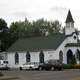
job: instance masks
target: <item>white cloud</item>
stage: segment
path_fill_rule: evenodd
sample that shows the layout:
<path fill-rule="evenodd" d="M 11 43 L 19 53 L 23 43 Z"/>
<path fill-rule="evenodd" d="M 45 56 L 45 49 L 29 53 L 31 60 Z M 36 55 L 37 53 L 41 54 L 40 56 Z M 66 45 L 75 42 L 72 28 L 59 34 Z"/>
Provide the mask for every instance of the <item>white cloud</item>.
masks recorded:
<path fill-rule="evenodd" d="M 80 22 L 79 24 L 80 18 L 80 1 L 78 0 L 0 0 L 0 17 L 5 19 L 8 23 L 8 25 L 13 21 L 20 20 L 24 20 L 25 16 L 26 17 L 30 20 L 35 20 L 40 18 L 44 18 L 49 20 L 53 20 L 57 19 L 60 20 L 64 25 L 65 20 L 67 15 L 68 9 L 71 9 L 72 14 L 75 21 L 75 26 L 76 26 L 80 29 L 78 26 L 80 26 Z"/>
<path fill-rule="evenodd" d="M 23 11 L 18 11 L 20 12 L 15 12 L 10 15 L 12 15 L 18 17 L 28 17 L 30 15 L 28 13 Z"/>

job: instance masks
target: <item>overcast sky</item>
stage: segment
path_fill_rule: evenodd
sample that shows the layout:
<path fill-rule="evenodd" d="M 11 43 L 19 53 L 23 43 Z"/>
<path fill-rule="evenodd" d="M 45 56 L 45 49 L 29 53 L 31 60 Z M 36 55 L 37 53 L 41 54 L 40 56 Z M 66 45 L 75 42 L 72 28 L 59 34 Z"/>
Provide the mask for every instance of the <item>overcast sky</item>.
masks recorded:
<path fill-rule="evenodd" d="M 57 20 L 59 20 L 62 24 L 64 27 L 64 23 L 69 9 L 71 10 L 72 15 L 75 22 L 75 27 L 79 29 L 80 31 L 80 0 L 0 0 L 0 18 L 1 18 L 5 19 L 8 24 L 8 26 L 9 26 L 11 22 L 16 21 L 22 20 L 22 22 L 25 18 L 26 17 L 27 17 L 29 21 L 30 21 L 42 18 L 49 20 L 54 20 L 52 21 Z"/>

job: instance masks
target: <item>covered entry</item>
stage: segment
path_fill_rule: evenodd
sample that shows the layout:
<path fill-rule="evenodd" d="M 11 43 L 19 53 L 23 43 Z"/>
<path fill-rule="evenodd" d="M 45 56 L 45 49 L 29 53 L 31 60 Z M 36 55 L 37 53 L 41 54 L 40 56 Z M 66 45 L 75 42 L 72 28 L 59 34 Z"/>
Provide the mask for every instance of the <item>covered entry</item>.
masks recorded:
<path fill-rule="evenodd" d="M 73 56 L 73 52 L 69 49 L 67 52 L 67 64 L 72 64 Z"/>

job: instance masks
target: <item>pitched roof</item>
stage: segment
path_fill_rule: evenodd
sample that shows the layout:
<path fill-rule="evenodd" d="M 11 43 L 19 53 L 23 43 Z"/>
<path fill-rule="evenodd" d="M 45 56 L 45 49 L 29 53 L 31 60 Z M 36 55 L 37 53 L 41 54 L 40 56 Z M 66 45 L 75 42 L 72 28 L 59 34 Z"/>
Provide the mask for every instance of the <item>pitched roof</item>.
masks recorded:
<path fill-rule="evenodd" d="M 42 37 L 26 38 L 17 40 L 7 51 L 9 52 L 20 51 L 29 51 L 27 50 L 31 51 L 42 50 L 46 49 L 44 50 L 49 49 L 54 49 L 54 50 L 62 43 L 65 38 L 65 35 L 63 34 L 54 34 L 54 35 Z"/>
<path fill-rule="evenodd" d="M 73 22 L 74 24 L 74 21 L 71 14 L 70 10 L 69 9 L 67 17 L 65 22 L 68 23 L 69 22 Z"/>

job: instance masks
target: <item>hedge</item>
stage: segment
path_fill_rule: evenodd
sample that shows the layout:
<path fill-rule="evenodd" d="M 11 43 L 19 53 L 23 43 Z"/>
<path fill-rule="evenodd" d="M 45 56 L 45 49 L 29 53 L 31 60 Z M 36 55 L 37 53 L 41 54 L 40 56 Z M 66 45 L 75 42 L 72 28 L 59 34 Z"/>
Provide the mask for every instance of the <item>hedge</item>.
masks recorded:
<path fill-rule="evenodd" d="M 0 77 L 3 76 L 2 72 L 0 72 Z"/>
<path fill-rule="evenodd" d="M 63 69 L 80 69 L 80 64 L 74 64 L 76 65 L 68 64 L 64 64 L 63 67 Z"/>
<path fill-rule="evenodd" d="M 63 67 L 63 69 L 73 69 L 73 65 L 69 64 L 64 64 Z"/>
<path fill-rule="evenodd" d="M 77 64 L 72 66 L 74 67 L 72 68 L 76 69 L 80 69 L 80 64 Z"/>

